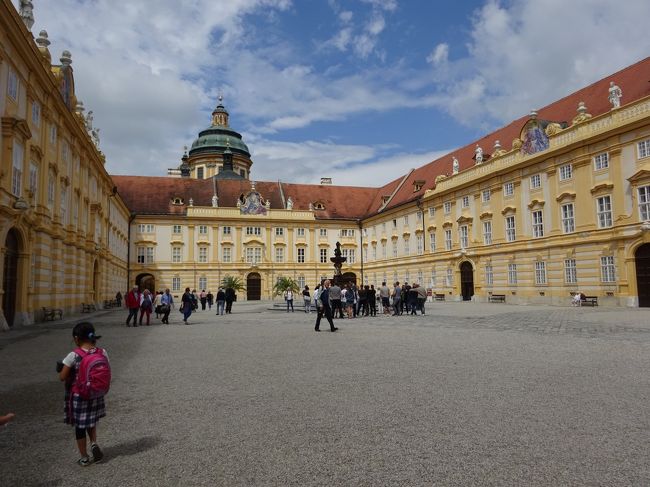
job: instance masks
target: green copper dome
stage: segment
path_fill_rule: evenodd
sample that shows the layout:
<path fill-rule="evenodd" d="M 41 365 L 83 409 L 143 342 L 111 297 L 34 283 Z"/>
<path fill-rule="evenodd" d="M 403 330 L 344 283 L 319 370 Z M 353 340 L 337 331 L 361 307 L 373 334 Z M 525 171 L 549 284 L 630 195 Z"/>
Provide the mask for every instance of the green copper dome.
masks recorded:
<path fill-rule="evenodd" d="M 196 154 L 209 153 L 213 153 L 222 154 L 228 147 L 234 153 L 242 154 L 250 158 L 250 153 L 240 134 L 229 127 L 229 114 L 221 102 L 223 98 L 220 96 L 218 105 L 212 113 L 212 125 L 199 133 L 199 137 L 193 142 L 189 154 L 191 156 Z"/>

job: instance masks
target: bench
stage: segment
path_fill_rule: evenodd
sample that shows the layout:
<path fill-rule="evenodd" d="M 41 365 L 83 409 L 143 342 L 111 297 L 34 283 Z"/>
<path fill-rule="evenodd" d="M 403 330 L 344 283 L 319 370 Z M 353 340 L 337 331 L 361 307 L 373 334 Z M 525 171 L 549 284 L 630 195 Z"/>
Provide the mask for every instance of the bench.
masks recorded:
<path fill-rule="evenodd" d="M 435 293 L 434 296 L 435 301 L 445 301 L 445 294 L 441 293 Z"/>
<path fill-rule="evenodd" d="M 116 307 L 118 306 L 117 301 L 118 300 L 104 300 L 104 308 L 109 308 Z"/>
<path fill-rule="evenodd" d="M 62 319 L 62 316 L 63 312 L 61 309 L 57 309 L 48 307 L 42 307 L 44 319 L 46 321 L 53 321 L 56 319 Z"/>
<path fill-rule="evenodd" d="M 502 302 L 500 303 L 505 303 L 506 297 L 505 295 L 501 294 L 492 294 L 488 296 L 488 302 L 493 303 Z"/>
<path fill-rule="evenodd" d="M 91 312 L 96 311 L 96 308 L 94 304 L 91 304 L 81 303 L 81 312 L 83 313 L 87 313 Z"/>
<path fill-rule="evenodd" d="M 598 297 L 596 296 L 585 296 L 584 299 L 581 299 L 581 304 L 582 306 L 589 305 L 593 307 L 598 305 Z"/>

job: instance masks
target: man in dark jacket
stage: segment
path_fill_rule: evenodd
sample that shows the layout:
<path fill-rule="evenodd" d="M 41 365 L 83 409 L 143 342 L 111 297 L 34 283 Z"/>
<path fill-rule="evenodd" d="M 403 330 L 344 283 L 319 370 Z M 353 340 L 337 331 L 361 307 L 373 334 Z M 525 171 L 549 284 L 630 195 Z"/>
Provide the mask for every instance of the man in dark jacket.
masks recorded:
<path fill-rule="evenodd" d="M 332 311 L 330 303 L 329 295 L 330 281 L 326 279 L 323 284 L 323 288 L 320 292 L 318 296 L 318 305 L 317 320 L 315 326 L 315 331 L 319 332 L 320 322 L 323 314 L 327 320 L 330 324 L 331 332 L 334 332 L 338 330 L 334 325 L 332 318 Z"/>
<path fill-rule="evenodd" d="M 227 314 L 231 314 L 232 310 L 232 304 L 235 299 L 236 299 L 236 294 L 234 289 L 230 287 L 229 287 L 225 290 L 226 308 L 226 312 Z"/>

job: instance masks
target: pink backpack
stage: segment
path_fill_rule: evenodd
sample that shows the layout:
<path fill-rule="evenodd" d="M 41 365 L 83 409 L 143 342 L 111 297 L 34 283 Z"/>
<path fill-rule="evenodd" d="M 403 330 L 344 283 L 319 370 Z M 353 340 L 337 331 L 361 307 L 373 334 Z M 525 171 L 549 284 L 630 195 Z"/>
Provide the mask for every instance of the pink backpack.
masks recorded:
<path fill-rule="evenodd" d="M 108 393 L 110 387 L 111 377 L 111 370 L 109 362 L 101 348 L 95 348 L 90 353 L 78 347 L 75 351 L 81 358 L 81 360 L 76 378 L 72 388 L 72 392 L 77 394 L 83 399 L 88 400 L 103 396 Z"/>

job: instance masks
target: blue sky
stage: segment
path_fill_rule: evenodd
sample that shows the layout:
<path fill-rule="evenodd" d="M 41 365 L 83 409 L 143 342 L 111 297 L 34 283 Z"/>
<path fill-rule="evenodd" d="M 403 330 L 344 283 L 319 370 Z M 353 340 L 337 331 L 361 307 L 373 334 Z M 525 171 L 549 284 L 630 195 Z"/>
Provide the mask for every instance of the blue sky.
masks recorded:
<path fill-rule="evenodd" d="M 195 0 L 189 3 L 166 0 L 117 3 L 106 0 L 40 0 L 35 3 L 35 36 L 42 29 L 48 30 L 54 60 L 65 49 L 72 51 L 78 97 L 93 111 L 110 174 L 164 175 L 167 168 L 178 166 L 184 144 L 190 146 L 199 130 L 206 127 L 220 91 L 231 116 L 231 126 L 242 133 L 254 157 L 252 179 L 318 183 L 321 176 L 333 177 L 335 184 L 379 185 L 471 141 L 482 134 L 649 55 L 650 40 L 637 19 L 650 19 L 650 1 L 628 0 L 624 5 L 610 0 L 493 0 L 450 1 L 427 0 Z"/>

